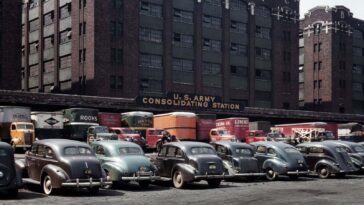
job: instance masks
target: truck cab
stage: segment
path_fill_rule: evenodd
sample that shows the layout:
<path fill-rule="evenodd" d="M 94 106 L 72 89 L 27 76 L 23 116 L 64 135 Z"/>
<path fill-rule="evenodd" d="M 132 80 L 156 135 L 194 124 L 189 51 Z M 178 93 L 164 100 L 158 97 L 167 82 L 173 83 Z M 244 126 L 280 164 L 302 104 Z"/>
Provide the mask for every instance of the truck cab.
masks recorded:
<path fill-rule="evenodd" d="M 35 136 L 34 127 L 32 123 L 26 122 L 12 122 L 10 126 L 10 133 L 11 139 L 10 143 L 13 147 L 14 148 L 20 147 L 25 148 L 31 147 L 35 140 Z"/>
<path fill-rule="evenodd" d="M 147 147 L 151 149 L 156 149 L 157 147 L 157 145 L 161 140 L 163 136 L 164 129 L 151 128 L 147 128 L 146 133 L 146 139 Z"/>
<path fill-rule="evenodd" d="M 265 135 L 264 131 L 260 130 L 247 130 L 246 132 L 245 141 L 248 145 L 249 144 L 253 142 L 263 141 L 267 141 L 267 137 Z"/>
<path fill-rule="evenodd" d="M 90 143 L 91 143 L 96 140 L 115 140 L 117 139 L 117 135 L 113 134 L 115 133 L 110 133 L 107 127 L 105 126 L 90 126 L 87 131 L 87 142 Z"/>
<path fill-rule="evenodd" d="M 141 137 L 140 133 L 130 128 L 124 127 L 110 127 L 109 130 L 112 133 L 118 134 L 117 135 L 118 140 L 126 141 L 130 141 L 135 143 L 139 145 L 143 148 L 145 148 L 146 144 L 145 143 L 145 139 Z"/>
<path fill-rule="evenodd" d="M 210 130 L 210 140 L 211 142 L 224 141 L 236 141 L 236 137 L 235 135 L 231 135 L 229 131 L 227 129 L 223 128 L 215 128 Z"/>

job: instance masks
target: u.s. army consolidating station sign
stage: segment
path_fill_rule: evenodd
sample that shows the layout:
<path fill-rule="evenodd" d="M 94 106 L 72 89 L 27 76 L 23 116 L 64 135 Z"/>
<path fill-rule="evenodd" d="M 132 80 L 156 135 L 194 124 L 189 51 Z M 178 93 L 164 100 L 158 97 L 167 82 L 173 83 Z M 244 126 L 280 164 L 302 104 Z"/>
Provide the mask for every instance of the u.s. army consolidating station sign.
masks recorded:
<path fill-rule="evenodd" d="M 159 107 L 169 109 L 192 110 L 202 110 L 221 111 L 225 111 L 238 112 L 243 111 L 244 107 L 243 104 L 237 103 L 228 103 L 222 101 L 221 97 L 217 96 L 212 96 L 191 94 L 173 93 L 168 93 L 167 95 L 162 97 L 150 96 L 139 96 L 137 99 L 137 103 L 146 107 Z"/>

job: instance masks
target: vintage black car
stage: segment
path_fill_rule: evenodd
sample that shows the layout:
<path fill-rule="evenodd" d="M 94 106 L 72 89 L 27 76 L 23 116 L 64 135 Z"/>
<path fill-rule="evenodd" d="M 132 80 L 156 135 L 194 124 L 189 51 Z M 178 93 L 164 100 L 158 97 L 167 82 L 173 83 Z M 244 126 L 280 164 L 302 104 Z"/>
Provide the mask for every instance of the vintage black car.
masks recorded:
<path fill-rule="evenodd" d="M 20 176 L 16 171 L 14 161 L 14 154 L 13 149 L 10 145 L 6 143 L 0 142 L 0 191 L 3 191 L 7 193 L 7 196 L 14 197 L 16 197 L 18 193 L 18 188 L 22 187 L 22 181 Z"/>
<path fill-rule="evenodd" d="M 28 183 L 41 185 L 44 193 L 48 195 L 52 193 L 56 189 L 67 187 L 88 188 L 90 194 L 96 194 L 101 186 L 111 185 L 111 181 L 108 180 L 105 173 L 90 146 L 85 143 L 73 140 L 57 139 L 49 139 L 36 141 L 31 148 L 31 150 L 26 153 L 24 161 L 17 160 L 17 168 L 23 172 L 23 182 Z"/>
<path fill-rule="evenodd" d="M 221 142 L 216 142 L 212 144 L 216 151 L 219 157 L 223 160 L 223 164 L 226 172 L 236 177 L 246 177 L 251 178 L 257 176 L 264 176 L 266 173 L 261 172 L 259 168 L 258 161 L 254 156 L 255 152 L 254 147 L 248 144 L 236 142 L 220 141 Z"/>
<path fill-rule="evenodd" d="M 334 140 L 336 141 L 331 141 L 343 146 L 344 146 L 350 157 L 356 167 L 362 170 L 364 170 L 364 147 L 360 144 L 354 142 L 346 141 L 340 141 Z"/>
<path fill-rule="evenodd" d="M 175 188 L 183 188 L 188 183 L 195 181 L 206 180 L 211 188 L 219 187 L 221 181 L 225 177 L 224 169 L 221 158 L 218 157 L 213 147 L 209 144 L 197 142 L 172 142 L 163 145 L 157 157 L 153 161 L 157 167 L 162 180 L 172 180 Z"/>
<path fill-rule="evenodd" d="M 279 175 L 286 175 L 293 179 L 296 179 L 300 176 L 304 176 L 308 174 L 308 168 L 305 161 L 303 156 L 296 148 L 291 145 L 281 142 L 265 141 L 260 142 L 255 142 L 251 144 L 255 147 L 256 152 L 255 156 L 258 160 L 260 169 L 266 173 L 266 178 L 269 180 L 273 180 L 277 179 Z"/>
<path fill-rule="evenodd" d="M 314 142 L 304 143 L 297 145 L 297 149 L 303 154 L 308 165 L 310 171 L 317 174 L 321 178 L 327 178 L 334 174 L 338 177 L 344 177 L 347 173 L 354 172 L 359 170 L 352 161 L 345 147 L 335 142 L 329 141 L 324 141 L 322 142 Z"/>

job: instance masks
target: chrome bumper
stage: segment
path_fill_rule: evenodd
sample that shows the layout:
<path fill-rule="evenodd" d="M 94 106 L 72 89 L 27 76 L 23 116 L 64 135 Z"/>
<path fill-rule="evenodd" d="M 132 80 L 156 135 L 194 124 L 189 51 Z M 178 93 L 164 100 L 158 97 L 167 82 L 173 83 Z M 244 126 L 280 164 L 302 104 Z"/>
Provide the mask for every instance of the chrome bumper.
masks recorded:
<path fill-rule="evenodd" d="M 235 177 L 239 177 L 250 176 L 263 176 L 267 174 L 264 173 L 238 173 L 234 174 Z"/>
<path fill-rule="evenodd" d="M 308 175 L 309 173 L 309 171 L 301 171 L 298 170 L 294 171 L 289 171 L 288 170 L 287 175 Z"/>
<path fill-rule="evenodd" d="M 84 181 L 80 182 L 80 179 L 76 179 L 76 181 L 74 182 L 63 182 L 62 185 L 64 187 L 99 187 L 109 185 L 113 184 L 112 183 L 111 181 L 105 181 L 104 179 L 100 178 L 99 180 L 95 181 L 93 181 L 94 179 L 90 177 L 88 181 Z"/>
<path fill-rule="evenodd" d="M 152 181 L 159 180 L 160 178 L 159 176 L 153 175 L 153 172 L 148 172 L 144 174 L 139 172 L 137 172 L 132 175 L 134 176 L 127 177 L 123 177 L 122 175 L 121 180 L 124 181 Z"/>
<path fill-rule="evenodd" d="M 212 179 L 225 179 L 234 177 L 234 175 L 227 175 L 224 173 L 221 175 L 210 175 L 206 173 L 205 175 L 195 175 L 194 178 L 196 180 Z"/>

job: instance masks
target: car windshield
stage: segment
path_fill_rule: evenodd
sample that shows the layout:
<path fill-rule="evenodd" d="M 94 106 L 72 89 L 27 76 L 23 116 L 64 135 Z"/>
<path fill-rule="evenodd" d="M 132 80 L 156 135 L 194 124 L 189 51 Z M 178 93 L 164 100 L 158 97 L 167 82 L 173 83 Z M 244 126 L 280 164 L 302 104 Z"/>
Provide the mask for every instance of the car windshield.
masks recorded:
<path fill-rule="evenodd" d="M 70 156 L 85 155 L 92 155 L 92 151 L 88 148 L 86 147 L 82 147 L 70 146 L 72 147 L 68 147 L 64 148 L 64 153 L 66 156 Z"/>
<path fill-rule="evenodd" d="M 121 132 L 124 134 L 135 134 L 136 132 L 134 130 L 130 129 L 123 129 Z"/>
<path fill-rule="evenodd" d="M 295 148 L 291 147 L 287 147 L 283 149 L 288 153 L 301 153 Z"/>
<path fill-rule="evenodd" d="M 226 130 L 218 130 L 219 135 L 229 135 L 229 132 Z"/>
<path fill-rule="evenodd" d="M 158 131 L 158 129 L 154 131 L 154 134 L 157 135 L 162 135 L 164 131 L 164 130 L 159 129 Z"/>
<path fill-rule="evenodd" d="M 142 155 L 143 153 L 141 149 L 136 147 L 120 147 L 119 150 L 119 154 L 122 155 Z"/>
<path fill-rule="evenodd" d="M 335 147 L 335 150 L 338 152 L 347 152 L 347 148 L 346 150 L 345 147 Z"/>
<path fill-rule="evenodd" d="M 109 133 L 108 129 L 109 128 L 105 127 L 101 126 L 103 127 L 96 127 L 95 130 L 96 133 Z"/>
<path fill-rule="evenodd" d="M 246 148 L 236 148 L 235 150 L 235 154 L 238 156 L 249 157 L 253 155 L 252 151 L 250 149 Z"/>
<path fill-rule="evenodd" d="M 33 125 L 31 124 L 17 124 L 17 129 L 33 129 Z"/>
<path fill-rule="evenodd" d="M 354 146 L 354 150 L 359 153 L 364 153 L 364 147 L 360 145 L 356 146 Z"/>
<path fill-rule="evenodd" d="M 215 154 L 215 152 L 212 148 L 208 147 L 193 147 L 191 148 L 191 152 L 193 155 L 208 154 Z"/>
<path fill-rule="evenodd" d="M 2 149 L 0 149 L 0 157 L 8 156 L 7 155 L 7 154 L 6 150 Z"/>

